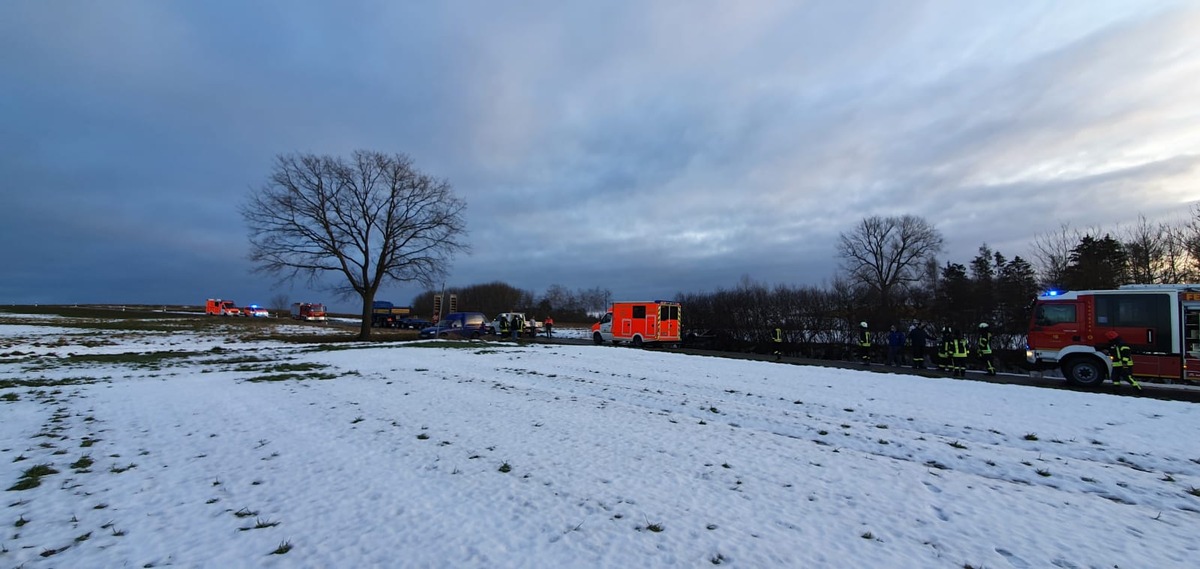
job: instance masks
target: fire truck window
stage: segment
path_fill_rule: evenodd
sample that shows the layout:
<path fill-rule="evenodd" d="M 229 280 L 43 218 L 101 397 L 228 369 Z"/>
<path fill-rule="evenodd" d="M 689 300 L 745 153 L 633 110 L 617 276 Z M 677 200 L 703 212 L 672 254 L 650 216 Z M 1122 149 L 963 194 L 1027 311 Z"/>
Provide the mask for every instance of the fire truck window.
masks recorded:
<path fill-rule="evenodd" d="M 1038 306 L 1037 313 L 1037 324 L 1044 326 L 1067 323 L 1073 323 L 1077 322 L 1076 305 L 1072 304 L 1043 304 Z"/>
<path fill-rule="evenodd" d="M 1171 342 L 1171 296 L 1166 294 L 1109 294 L 1095 296 L 1095 319 L 1098 326 L 1147 329 L 1155 331 L 1153 348 L 1163 351 L 1169 350 Z M 1146 344 L 1145 339 L 1138 335 L 1127 334 L 1126 341 L 1132 344 Z"/>
<path fill-rule="evenodd" d="M 679 316 L 679 306 L 669 305 L 660 307 L 660 319 L 665 321 L 678 320 Z"/>
<path fill-rule="evenodd" d="M 646 317 L 646 306 L 633 306 L 632 309 L 632 318 L 638 319 Z"/>
<path fill-rule="evenodd" d="M 612 313 L 610 312 L 604 315 L 601 320 L 601 324 L 610 322 L 612 319 Z"/>

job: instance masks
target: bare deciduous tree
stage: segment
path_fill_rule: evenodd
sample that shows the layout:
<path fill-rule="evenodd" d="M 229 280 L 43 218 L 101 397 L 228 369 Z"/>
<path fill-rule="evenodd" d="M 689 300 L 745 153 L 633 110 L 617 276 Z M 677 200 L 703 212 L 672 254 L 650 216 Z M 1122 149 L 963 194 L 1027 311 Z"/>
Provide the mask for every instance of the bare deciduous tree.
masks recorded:
<path fill-rule="evenodd" d="M 838 253 L 843 262 L 843 267 L 852 283 L 865 287 L 878 295 L 882 316 L 891 320 L 891 299 L 898 287 L 903 287 L 920 279 L 925 260 L 933 257 L 942 249 L 944 240 L 940 232 L 922 218 L 910 215 L 885 217 L 875 216 L 864 218 L 852 231 L 839 235 Z"/>
<path fill-rule="evenodd" d="M 1139 215 L 1137 224 L 1126 229 L 1122 243 L 1127 255 L 1131 282 L 1138 284 L 1152 284 L 1170 282 L 1165 280 L 1169 229 L 1166 224 L 1151 224 L 1144 215 Z"/>
<path fill-rule="evenodd" d="M 379 287 L 387 281 L 418 282 L 428 287 L 444 276 L 454 255 L 469 248 L 465 242 L 464 202 L 457 198 L 448 182 L 432 178 L 416 169 L 410 158 L 402 154 L 391 155 L 370 151 L 355 151 L 350 158 L 297 154 L 278 156 L 267 183 L 253 193 L 241 212 L 249 227 L 251 247 L 250 259 L 258 265 L 258 270 L 279 275 L 283 281 L 304 275 L 313 283 L 327 273 L 340 274 L 345 283 L 332 289 L 342 297 L 360 296 L 362 303 L 361 340 L 370 338 L 372 302 Z"/>

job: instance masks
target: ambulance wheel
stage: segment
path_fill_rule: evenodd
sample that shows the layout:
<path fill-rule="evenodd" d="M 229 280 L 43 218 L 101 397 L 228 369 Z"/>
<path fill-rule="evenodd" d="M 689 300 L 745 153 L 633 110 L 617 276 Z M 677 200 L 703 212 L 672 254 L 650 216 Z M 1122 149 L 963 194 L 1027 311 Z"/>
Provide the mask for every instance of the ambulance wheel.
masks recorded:
<path fill-rule="evenodd" d="M 636 336 L 632 339 L 631 344 L 633 348 L 643 348 L 643 343 L 641 336 Z"/>
<path fill-rule="evenodd" d="M 602 335 L 598 332 L 594 332 L 593 337 L 593 341 L 595 345 L 600 345 L 603 343 L 603 339 Z"/>
<path fill-rule="evenodd" d="M 1095 387 L 1101 385 L 1106 379 L 1106 369 L 1097 358 L 1084 356 L 1076 356 L 1065 361 L 1062 367 L 1064 375 L 1068 383 L 1084 387 Z"/>

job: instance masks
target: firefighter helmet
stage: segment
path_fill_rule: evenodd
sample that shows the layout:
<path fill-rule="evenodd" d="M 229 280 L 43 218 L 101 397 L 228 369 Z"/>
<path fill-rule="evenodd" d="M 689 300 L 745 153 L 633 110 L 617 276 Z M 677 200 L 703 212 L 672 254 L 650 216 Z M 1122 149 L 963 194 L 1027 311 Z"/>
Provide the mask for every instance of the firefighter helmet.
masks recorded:
<path fill-rule="evenodd" d="M 988 327 L 988 325 L 985 321 L 984 323 L 980 323 L 978 326 L 978 328 L 983 329 L 987 329 Z"/>
<path fill-rule="evenodd" d="M 859 324 L 859 326 L 863 328 L 867 328 L 868 326 L 867 322 L 863 321 L 862 320 Z"/>

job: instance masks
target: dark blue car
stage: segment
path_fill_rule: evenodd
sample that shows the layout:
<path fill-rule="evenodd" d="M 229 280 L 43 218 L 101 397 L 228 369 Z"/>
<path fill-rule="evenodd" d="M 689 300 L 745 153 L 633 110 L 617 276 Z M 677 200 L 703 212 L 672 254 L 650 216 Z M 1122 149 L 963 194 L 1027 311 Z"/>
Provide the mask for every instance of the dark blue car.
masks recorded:
<path fill-rule="evenodd" d="M 447 315 L 435 325 L 422 329 L 419 333 L 419 338 L 444 338 L 467 339 L 478 339 L 488 334 L 487 319 L 483 313 L 475 312 L 455 312 Z"/>

